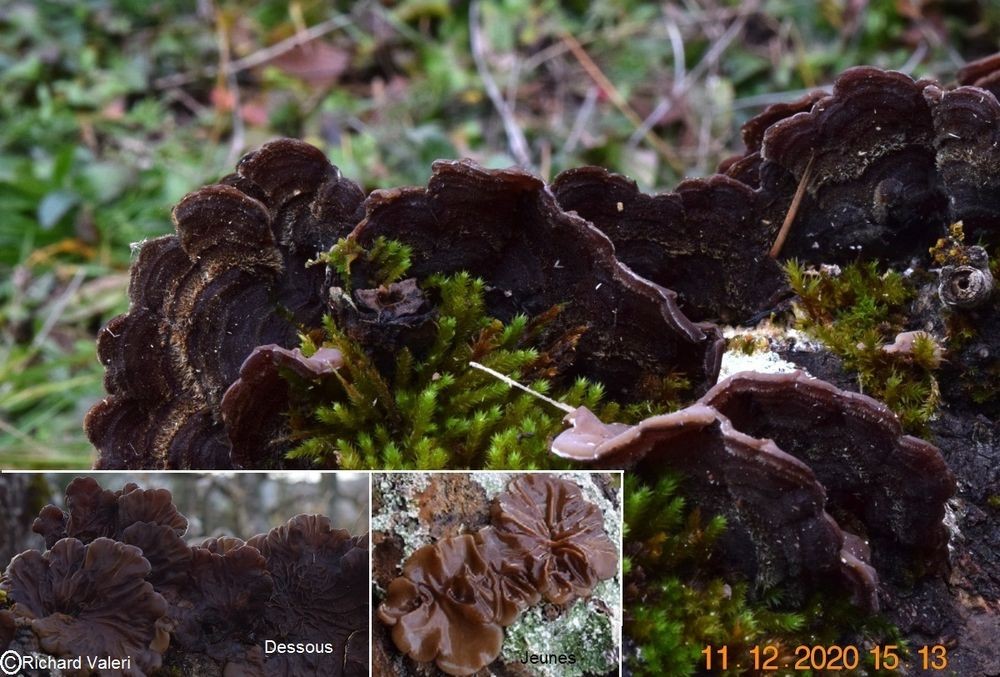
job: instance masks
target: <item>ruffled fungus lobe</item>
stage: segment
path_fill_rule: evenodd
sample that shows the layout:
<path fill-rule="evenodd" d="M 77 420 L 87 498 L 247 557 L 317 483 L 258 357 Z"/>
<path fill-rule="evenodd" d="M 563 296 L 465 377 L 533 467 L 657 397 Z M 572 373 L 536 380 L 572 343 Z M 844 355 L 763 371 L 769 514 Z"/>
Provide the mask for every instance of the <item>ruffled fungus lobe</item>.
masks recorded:
<path fill-rule="evenodd" d="M 729 420 L 711 407 L 699 402 L 678 412 L 651 417 L 632 427 L 606 426 L 584 408 L 568 417 L 575 426 L 553 440 L 553 453 L 610 467 L 629 467 L 641 475 L 654 476 L 672 471 L 686 477 L 685 495 L 707 515 L 723 514 L 728 525 L 717 545 L 725 567 L 766 588 L 780 583 L 791 595 L 802 595 L 807 587 L 838 579 L 862 607 L 878 609 L 874 578 L 867 579 L 844 557 L 845 535 L 825 509 L 826 494 L 810 467 L 785 453 L 769 440 L 756 439 L 737 430 Z"/>
<path fill-rule="evenodd" d="M 164 526 L 180 537 L 186 532 L 188 524 L 187 519 L 181 515 L 172 501 L 172 494 L 166 489 L 140 489 L 135 483 L 128 483 L 119 491 L 104 490 L 93 477 L 78 477 L 70 483 L 65 491 L 66 512 L 53 505 L 45 506 L 31 528 L 44 537 L 47 547 L 52 547 L 60 538 L 71 537 L 87 543 L 99 537 L 107 537 L 120 540 L 126 528 L 140 522 Z"/>
<path fill-rule="evenodd" d="M 854 597 L 872 608 L 876 605 L 874 579 L 870 576 L 866 553 L 851 534 L 843 534 L 827 510 L 854 530 L 861 527 L 871 544 L 876 566 L 885 572 L 901 572 L 916 564 L 916 573 L 943 569 L 947 564 L 948 533 L 943 523 L 945 503 L 955 492 L 955 479 L 935 446 L 903 433 L 897 418 L 886 406 L 866 396 L 845 391 L 801 373 L 765 374 L 747 372 L 735 375 L 713 387 L 699 402 L 678 412 L 649 418 L 635 426 L 605 425 L 584 408 L 569 417 L 574 427 L 555 438 L 552 448 L 557 455 L 610 467 L 634 467 L 641 475 L 675 471 L 688 477 L 693 502 L 711 512 L 727 515 L 731 527 L 721 544 L 736 563 L 757 561 L 757 570 L 743 569 L 751 580 L 772 581 L 833 570 L 836 562 Z"/>
<path fill-rule="evenodd" d="M 187 586 L 192 556 L 191 550 L 180 535 L 172 527 L 144 522 L 138 522 L 124 529 L 120 538 L 122 542 L 139 548 L 152 567 L 148 579 L 157 591 L 172 601 Z"/>
<path fill-rule="evenodd" d="M 695 320 L 745 321 L 766 306 L 784 285 L 784 276 L 777 263 L 767 255 L 773 240 L 770 230 L 760 227 L 756 192 L 747 185 L 723 175 L 683 182 L 674 193 L 649 196 L 641 193 L 633 181 L 596 167 L 584 167 L 565 171 L 554 180 L 552 189 L 562 207 L 590 221 L 609 237 L 615 245 L 616 256 L 638 274 L 679 294 L 678 301 L 684 313 Z"/>
<path fill-rule="evenodd" d="M 189 549 L 182 537 L 187 530 L 188 522 L 173 503 L 171 493 L 165 489 L 140 489 L 135 483 L 128 483 L 119 491 L 104 490 L 92 476 L 73 479 L 65 491 L 66 513 L 53 505 L 45 506 L 33 525 L 33 530 L 43 536 L 47 547 L 51 548 L 60 538 L 69 537 L 88 543 L 99 537 L 106 537 L 138 547 L 151 566 L 150 580 L 158 592 L 171 596 L 185 582 L 190 558 Z"/>
<path fill-rule="evenodd" d="M 281 642 L 320 643 L 332 642 L 336 650 L 331 654 L 273 654 L 265 659 L 267 674 L 295 676 L 305 674 L 348 675 L 367 675 L 367 655 L 363 666 L 358 664 L 357 642 L 366 641 L 368 628 L 368 536 L 352 537 L 346 530 L 334 529 L 324 515 L 303 515 L 292 518 L 284 525 L 249 540 L 247 545 L 257 549 L 265 558 L 274 583 L 274 590 L 265 607 L 261 637 Z"/>
<path fill-rule="evenodd" d="M 266 568 L 266 561 L 256 548 L 245 546 L 240 539 L 213 540 L 213 545 L 222 544 L 224 552 L 213 551 L 212 547 L 192 547 L 189 582 L 180 593 L 180 598 L 171 610 L 175 623 L 173 635 L 178 646 L 186 651 L 206 653 L 224 664 L 227 660 L 241 658 L 254 642 L 254 638 L 262 623 L 266 605 L 273 591 L 272 579 Z"/>
<path fill-rule="evenodd" d="M 369 247 L 381 236 L 408 244 L 413 250 L 410 274 L 420 280 L 432 274 L 466 271 L 486 281 L 487 314 L 507 322 L 518 312 L 534 317 L 560 304 L 566 304 L 551 330 L 556 337 L 582 325 L 587 329 L 577 345 L 576 358 L 567 377 L 585 375 L 604 383 L 612 397 L 629 401 L 643 398 L 642 384 L 673 374 L 686 377 L 696 390 L 703 390 L 716 381 L 723 342 L 716 327 L 693 324 L 680 310 L 673 292 L 639 277 L 616 259 L 612 242 L 588 221 L 563 211 L 540 179 L 519 170 L 487 170 L 470 161 L 437 161 L 428 187 L 372 192 L 366 203 L 367 215 L 350 236 Z M 370 276 L 357 265 L 357 272 L 362 282 Z"/>
<path fill-rule="evenodd" d="M 142 675 L 160 666 L 169 638 L 159 621 L 167 612 L 167 603 L 145 579 L 150 571 L 150 565 L 137 548 L 100 537 L 86 545 L 76 539 L 64 538 L 43 554 L 32 549 L 15 557 L 4 574 L 0 588 L 6 593 L 14 615 L 27 619 L 45 652 L 60 657 L 94 656 L 132 657 L 133 669 L 125 671 L 125 675 Z"/>
<path fill-rule="evenodd" d="M 504 636 L 502 627 L 513 622 L 518 614 L 517 606 L 506 602 L 498 587 L 499 582 L 483 555 L 481 544 L 473 534 L 444 539 L 416 550 L 404 564 L 401 576 L 391 582 L 377 613 L 380 620 L 391 627 L 393 641 L 399 650 L 419 662 L 434 661 L 440 669 L 451 675 L 470 675 L 492 662 L 500 655 Z"/>
<path fill-rule="evenodd" d="M 418 663 L 433 661 L 448 674 L 468 676 L 494 661 L 501 653 L 504 627 L 513 624 L 524 610 L 544 599 L 556 604 L 565 604 L 590 595 L 598 581 L 614 577 L 618 571 L 618 549 L 604 531 L 604 518 L 596 506 L 585 499 L 579 486 L 569 481 L 537 473 L 514 478 L 491 505 L 491 524 L 474 533 L 441 539 L 435 544 L 418 548 L 404 563 L 401 575 L 390 582 L 386 596 L 376 614 L 390 628 L 395 647 Z"/>
<path fill-rule="evenodd" d="M 535 589 L 548 601 L 557 604 L 566 604 L 580 597 L 588 597 L 598 581 L 614 577 L 618 569 L 617 547 L 605 533 L 603 516 L 595 504 L 585 500 L 578 484 L 543 474 L 531 474 L 514 479 L 505 491 L 497 497 L 491 509 L 493 529 L 487 532 L 495 536 L 506 550 L 504 559 L 522 562 Z"/>
<path fill-rule="evenodd" d="M 240 376 L 227 390 L 220 404 L 220 410 L 232 448 L 231 458 L 234 466 L 248 468 L 284 468 L 291 464 L 283 457 L 291 444 L 288 438 L 285 415 L 291 400 L 291 385 L 285 376 L 291 376 L 305 383 L 314 382 L 331 375 L 344 364 L 340 350 L 322 347 L 307 359 L 298 348 L 289 350 L 274 344 L 256 347 L 240 367 Z"/>
<path fill-rule="evenodd" d="M 305 263 L 354 227 L 363 195 L 359 187 L 342 177 L 319 150 L 299 141 L 278 140 L 243 158 L 235 175 L 186 196 L 173 211 L 177 234 L 144 243 L 132 268 L 129 312 L 112 320 L 99 336 L 98 355 L 106 368 L 105 387 L 109 396 L 90 411 L 85 424 L 89 437 L 101 453 L 97 467 L 230 468 L 230 444 L 217 411 L 224 392 L 236 380 L 241 364 L 254 348 L 262 344 L 294 345 L 297 325 L 318 326 L 324 309 L 323 270 L 305 268 Z"/>

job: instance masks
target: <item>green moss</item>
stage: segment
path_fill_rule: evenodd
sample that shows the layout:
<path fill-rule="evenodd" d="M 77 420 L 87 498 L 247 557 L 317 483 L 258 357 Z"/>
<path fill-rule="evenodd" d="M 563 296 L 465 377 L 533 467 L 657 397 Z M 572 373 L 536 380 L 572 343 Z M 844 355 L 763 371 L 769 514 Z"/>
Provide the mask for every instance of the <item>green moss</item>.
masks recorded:
<path fill-rule="evenodd" d="M 340 279 L 346 291 L 351 291 L 351 266 L 361 258 L 373 267 L 375 278 L 382 284 L 388 285 L 403 278 L 411 263 L 412 251 L 410 247 L 397 241 L 379 237 L 375 241 L 370 249 L 364 248 L 356 239 L 342 238 L 327 252 L 318 256 L 314 263 L 324 263 L 333 269 Z"/>
<path fill-rule="evenodd" d="M 768 349 L 767 340 L 749 333 L 737 335 L 727 340 L 726 351 L 735 351 L 748 356 L 764 351 Z"/>
<path fill-rule="evenodd" d="M 950 225 L 948 235 L 938 240 L 934 246 L 929 249 L 933 261 L 937 266 L 950 265 L 962 265 L 968 263 L 968 256 L 966 252 L 963 222 L 959 221 Z"/>
<path fill-rule="evenodd" d="M 988 506 L 995 509 L 1000 510 L 1000 495 L 991 495 L 986 501 Z"/>
<path fill-rule="evenodd" d="M 821 340 L 844 361 L 845 367 L 856 372 L 862 391 L 886 403 L 899 417 L 905 430 L 914 433 L 924 433 L 929 420 L 938 408 L 940 395 L 935 373 L 940 363 L 940 348 L 929 335 L 917 337 L 910 354 L 892 353 L 884 350 L 904 328 L 910 301 L 914 295 L 911 282 L 895 271 L 880 272 L 876 262 L 851 264 L 838 275 L 823 271 L 806 270 L 794 259 L 784 266 L 791 286 L 799 297 L 798 328 Z"/>
<path fill-rule="evenodd" d="M 527 379 L 531 388 L 571 406 L 587 406 L 605 420 L 632 421 L 666 410 L 689 385 L 685 379 L 669 377 L 649 387 L 661 404 L 642 403 L 625 407 L 605 401 L 603 387 L 585 379 L 577 379 L 570 387 L 555 393 L 552 384 L 554 358 L 546 351 L 560 348 L 540 345 L 540 336 L 561 310 L 557 307 L 537 317 L 516 316 L 505 324 L 485 314 L 485 283 L 464 272 L 449 276 L 435 275 L 420 281 L 429 298 L 438 299 L 436 335 L 429 349 L 418 358 L 407 347 L 399 351 L 390 373 L 380 369 L 361 345 L 349 338 L 327 317 L 322 335 L 303 335 L 303 351 L 310 355 L 320 344 L 342 350 L 346 364 L 338 373 L 335 387 L 318 390 L 299 388 L 291 425 L 301 442 L 290 453 L 291 458 L 307 458 L 322 466 L 346 468 L 438 469 L 442 468 L 539 469 L 569 467 L 549 453 L 550 438 L 562 431 L 565 412 L 468 365 L 472 360 L 517 380 Z M 382 239 L 369 252 L 344 239 L 324 258 L 347 285 L 353 263 L 363 257 L 377 264 L 374 285 L 386 284 L 405 275 L 409 262 L 408 248 Z M 575 335 L 558 339 L 573 342 Z"/>

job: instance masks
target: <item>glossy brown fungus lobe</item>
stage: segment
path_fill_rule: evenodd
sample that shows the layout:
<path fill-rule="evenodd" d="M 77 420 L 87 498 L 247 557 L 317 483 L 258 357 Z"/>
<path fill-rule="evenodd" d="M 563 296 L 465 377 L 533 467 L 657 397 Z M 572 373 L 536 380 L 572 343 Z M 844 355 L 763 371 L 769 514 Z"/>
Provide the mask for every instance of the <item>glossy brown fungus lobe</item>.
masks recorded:
<path fill-rule="evenodd" d="M 637 275 L 616 259 L 613 243 L 591 223 L 562 209 L 541 180 L 520 170 L 487 170 L 470 161 L 437 161 L 428 187 L 377 191 L 368 197 L 365 218 L 350 236 L 364 246 L 371 246 L 379 236 L 403 242 L 413 249 L 410 274 L 420 280 L 436 273 L 448 274 L 466 271 L 486 281 L 487 314 L 506 322 L 519 313 L 533 317 L 563 303 L 552 331 L 556 336 L 581 326 L 587 328 L 577 345 L 574 363 L 563 377 L 588 376 L 603 383 L 612 397 L 630 401 L 644 398 L 643 384 L 675 374 L 686 377 L 696 390 L 703 391 L 717 379 L 723 341 L 716 327 L 695 324 L 679 309 L 675 293 Z M 362 282 L 372 277 L 360 265 L 351 268 Z"/>
<path fill-rule="evenodd" d="M 573 427 L 552 441 L 554 454 L 607 467 L 628 467 L 653 478 L 664 472 L 680 472 L 689 482 L 693 502 L 713 514 L 725 514 L 731 526 L 721 545 L 732 563 L 757 562 L 757 570 L 742 568 L 751 581 L 797 578 L 836 568 L 856 600 L 873 609 L 877 603 L 871 560 L 879 571 L 918 574 L 945 569 L 948 563 L 948 533 L 944 524 L 945 502 L 956 492 L 955 480 L 936 446 L 904 434 L 896 416 L 884 405 L 864 395 L 845 391 L 799 372 L 768 374 L 745 372 L 721 381 L 695 404 L 672 414 L 651 417 L 634 426 L 605 424 L 584 408 L 567 417 Z M 872 545 L 870 553 L 856 544 L 859 533 Z"/>
<path fill-rule="evenodd" d="M 728 527 L 717 542 L 722 566 L 765 589 L 779 584 L 794 597 L 804 597 L 811 588 L 835 582 L 846 588 L 860 607 L 878 609 L 875 580 L 856 576 L 857 567 L 847 567 L 842 554 L 846 535 L 825 509 L 826 492 L 810 468 L 768 440 L 754 438 L 737 430 L 725 416 L 706 404 L 697 403 L 677 412 L 651 417 L 634 426 L 605 425 L 584 408 L 567 417 L 574 426 L 553 440 L 554 454 L 594 462 L 603 467 L 626 467 L 644 477 L 655 478 L 668 471 L 685 477 L 685 496 L 706 515 L 725 515 Z"/>
<path fill-rule="evenodd" d="M 513 605 L 504 604 L 503 596 L 497 595 L 497 577 L 488 565 L 476 536 L 467 534 L 444 539 L 416 550 L 404 564 L 401 576 L 391 582 L 377 613 L 379 619 L 392 628 L 391 635 L 397 648 L 417 662 L 435 662 L 440 669 L 451 675 L 470 675 L 492 662 L 500 655 L 503 639 L 503 626 L 512 623 L 516 615 Z"/>
<path fill-rule="evenodd" d="M 515 478 L 491 505 L 491 524 L 469 534 L 447 537 L 417 549 L 403 564 L 401 575 L 391 581 L 376 616 L 390 628 L 394 645 L 416 662 L 434 662 L 444 673 L 469 676 L 493 662 L 501 653 L 505 628 L 515 622 L 525 610 L 543 600 L 563 606 L 591 594 L 596 583 L 618 574 L 618 550 L 604 530 L 604 518 L 597 506 L 585 499 L 579 486 L 570 481 L 536 473 Z"/>
<path fill-rule="evenodd" d="M 92 409 L 86 419 L 87 434 L 100 452 L 99 468 L 231 468 L 231 448 L 218 409 L 225 390 L 236 380 L 242 363 L 255 347 L 266 344 L 295 345 L 298 325 L 318 326 L 325 307 L 323 270 L 306 268 L 305 263 L 355 226 L 363 194 L 355 184 L 343 178 L 319 150 L 299 141 L 278 140 L 243 158 L 233 176 L 188 195 L 174 209 L 175 234 L 144 243 L 132 267 L 129 312 L 112 320 L 98 337 L 98 354 L 106 369 L 105 388 L 109 395 Z"/>
<path fill-rule="evenodd" d="M 605 532 L 603 516 L 596 505 L 586 500 L 576 483 L 542 474 L 531 474 L 514 479 L 505 491 L 496 498 L 492 507 L 492 533 L 504 545 L 508 561 L 520 559 L 534 588 L 548 601 L 557 604 L 566 604 L 580 597 L 588 597 L 598 582 L 613 577 L 618 569 L 617 548 Z"/>
<path fill-rule="evenodd" d="M 62 539 L 44 554 L 33 550 L 20 554 L 12 560 L 0 582 L 0 588 L 6 595 L 15 616 L 29 621 L 43 651 L 58 657 L 99 656 L 132 657 L 132 667 L 121 672 L 125 675 L 143 675 L 159 667 L 170 639 L 160 622 L 167 612 L 167 603 L 146 579 L 151 567 L 138 548 L 101 537 L 88 544 L 72 538 Z"/>
<path fill-rule="evenodd" d="M 280 642 L 333 644 L 334 652 L 325 654 L 273 654 L 265 658 L 266 674 L 292 677 L 300 674 L 351 675 L 367 675 L 367 652 L 358 651 L 358 642 L 367 647 L 368 617 L 368 536 L 352 536 L 345 530 L 332 528 L 328 517 L 302 514 L 292 518 L 286 524 L 248 540 L 247 545 L 257 549 L 263 556 L 274 582 L 274 589 L 264 609 L 262 636 Z"/>
<path fill-rule="evenodd" d="M 767 255 L 773 240 L 772 232 L 759 224 L 758 197 L 752 187 L 723 175 L 683 182 L 675 192 L 652 196 L 641 193 L 633 181 L 596 167 L 566 170 L 555 179 L 551 188 L 562 207 L 590 221 L 609 237 L 615 245 L 616 256 L 638 274 L 677 293 L 680 308 L 693 320 L 746 321 L 766 306 L 784 285 L 784 277 L 779 265 Z"/>
<path fill-rule="evenodd" d="M 291 350 L 273 344 L 255 347 L 241 367 L 239 377 L 226 391 L 220 403 L 220 410 L 228 438 L 232 444 L 231 460 L 235 467 L 250 468 L 295 468 L 294 462 L 286 459 L 285 454 L 291 446 L 286 416 L 292 397 L 290 378 L 307 389 L 312 384 L 334 374 L 343 364 L 343 356 L 340 351 L 330 348 L 321 348 L 308 358 L 297 348 Z"/>

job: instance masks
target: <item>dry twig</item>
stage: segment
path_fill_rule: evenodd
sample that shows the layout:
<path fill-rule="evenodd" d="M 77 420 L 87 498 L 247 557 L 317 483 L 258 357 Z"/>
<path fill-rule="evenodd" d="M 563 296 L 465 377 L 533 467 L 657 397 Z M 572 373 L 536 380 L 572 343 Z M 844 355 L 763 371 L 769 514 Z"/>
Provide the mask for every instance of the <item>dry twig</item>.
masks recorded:
<path fill-rule="evenodd" d="M 773 245 L 769 253 L 770 258 L 775 259 L 779 255 L 796 216 L 810 179 L 814 156 L 811 156 L 800 180 L 787 213 Z"/>
<path fill-rule="evenodd" d="M 631 107 L 621 93 L 591 58 L 576 39 L 568 33 L 563 33 L 562 39 L 577 60 L 592 79 L 606 94 L 619 111 L 636 127 L 642 126 L 643 121 Z M 657 151 L 675 172 L 680 173 L 684 172 L 684 166 L 682 161 L 668 144 L 651 130 L 643 136 Z"/>
<path fill-rule="evenodd" d="M 262 65 L 302 45 L 353 23 L 353 19 L 346 15 L 337 15 L 266 48 L 257 51 L 247 56 L 229 63 L 227 76 Z M 210 65 L 193 73 L 178 73 L 156 79 L 153 84 L 156 89 L 169 89 L 182 86 L 201 79 L 219 75 L 219 67 Z"/>
<path fill-rule="evenodd" d="M 479 20 L 480 16 L 479 2 L 471 2 L 469 12 L 470 46 L 478 74 L 482 80 L 487 94 L 501 118 L 508 141 L 508 145 L 512 155 L 518 165 L 524 168 L 533 168 L 529 147 L 523 132 L 515 120 L 511 107 L 502 94 L 491 73 L 486 62 L 484 38 Z"/>

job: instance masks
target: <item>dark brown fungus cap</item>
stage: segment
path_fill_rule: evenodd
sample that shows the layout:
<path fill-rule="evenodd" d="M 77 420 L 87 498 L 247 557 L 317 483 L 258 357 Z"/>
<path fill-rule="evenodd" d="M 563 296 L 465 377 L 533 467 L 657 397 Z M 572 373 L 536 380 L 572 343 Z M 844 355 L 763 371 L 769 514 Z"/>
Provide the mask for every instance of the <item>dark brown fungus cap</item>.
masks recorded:
<path fill-rule="evenodd" d="M 10 643 L 14 641 L 14 635 L 17 631 L 17 627 L 14 621 L 14 614 L 6 610 L 0 611 L 0 652 L 6 651 Z"/>
<path fill-rule="evenodd" d="M 235 175 L 186 196 L 173 211 L 177 234 L 144 243 L 132 268 L 129 312 L 112 320 L 99 336 L 98 354 L 106 369 L 105 386 L 109 396 L 90 411 L 85 422 L 88 435 L 100 452 L 100 468 L 230 468 L 230 445 L 218 409 L 223 393 L 237 378 L 241 364 L 256 346 L 267 344 L 294 345 L 298 325 L 318 326 L 326 305 L 321 268 L 306 269 L 305 262 L 327 248 L 356 224 L 363 194 L 355 184 L 342 178 L 317 149 L 299 141 L 277 140 L 241 160 Z"/>
<path fill-rule="evenodd" d="M 729 420 L 708 405 L 697 403 L 677 412 L 651 417 L 632 427 L 605 426 L 583 409 L 567 417 L 575 426 L 553 440 L 553 453 L 575 459 L 595 461 L 603 467 L 630 467 L 641 476 L 654 478 L 667 471 L 685 476 L 685 495 L 706 515 L 723 514 L 728 525 L 718 544 L 722 567 L 766 588 L 780 584 L 793 596 L 803 596 L 807 587 L 838 579 L 861 605 L 874 609 L 878 604 L 874 581 L 857 575 L 857 567 L 847 565 L 843 552 L 845 536 L 833 518 L 825 512 L 826 494 L 810 467 L 782 451 L 772 441 L 757 439 L 736 430 Z"/>
<path fill-rule="evenodd" d="M 782 194 L 771 213 L 761 214 L 775 231 L 782 222 L 790 204 L 792 193 L 812 162 L 805 193 L 781 255 L 812 261 L 841 262 L 877 256 L 900 261 L 911 255 L 925 254 L 945 227 L 947 200 L 938 184 L 933 143 L 935 125 L 923 94 L 929 84 L 900 73 L 859 66 L 841 73 L 830 96 L 816 100 L 811 109 L 773 123 L 763 132 L 761 180 L 763 193 Z M 784 179 L 772 171 L 779 167 L 787 173 Z"/>
<path fill-rule="evenodd" d="M 141 489 L 133 483 L 126 484 L 120 491 L 104 490 L 93 477 L 81 477 L 73 480 L 65 490 L 66 513 L 55 506 L 46 506 L 33 524 L 33 530 L 43 536 L 47 547 L 51 547 L 59 539 L 68 536 L 87 543 L 99 537 L 109 537 L 120 540 L 125 529 L 135 523 L 148 523 L 167 527 L 179 537 L 186 532 L 188 523 L 186 518 L 180 514 L 173 502 L 171 493 L 165 489 Z"/>
<path fill-rule="evenodd" d="M 231 659 L 239 660 L 254 642 L 254 634 L 262 625 L 265 608 L 273 589 L 272 579 L 266 568 L 265 558 L 254 548 L 226 540 L 224 554 L 205 547 L 192 547 L 189 580 L 171 610 L 175 623 L 173 634 L 176 643 L 185 651 L 206 653 L 224 664 Z"/>
<path fill-rule="evenodd" d="M 4 610 L 0 610 L 0 652 L 4 652 L 13 640 L 16 632 L 16 624 L 14 615 L 10 611 Z"/>
<path fill-rule="evenodd" d="M 294 467 L 294 463 L 285 459 L 285 453 L 291 447 L 287 427 L 286 415 L 291 399 L 291 385 L 285 376 L 291 376 L 305 383 L 314 382 L 332 374 L 343 365 L 343 356 L 337 349 L 321 348 L 311 357 L 306 358 L 298 348 L 289 350 L 276 345 L 266 345 L 255 348 L 241 366 L 239 378 L 228 388 L 220 404 L 220 410 L 232 448 L 232 462 L 236 467 L 255 468 L 277 468 Z"/>
<path fill-rule="evenodd" d="M 598 581 L 614 577 L 618 570 L 618 549 L 605 532 L 603 516 L 597 506 L 584 498 L 579 486 L 573 482 L 541 474 L 530 474 L 515 478 L 495 500 L 491 509 L 493 529 L 487 532 L 493 534 L 506 548 L 505 560 L 513 560 L 522 562 L 535 589 L 547 600 L 556 604 L 566 604 L 580 597 L 588 597 Z"/>
<path fill-rule="evenodd" d="M 940 178 L 949 198 L 949 223 L 962 220 L 967 241 L 973 243 L 981 240 L 993 244 L 1000 243 L 1000 125 L 1000 105 L 993 93 L 974 87 L 963 87 L 950 91 L 943 91 L 936 87 L 928 87 L 924 92 L 934 119 L 934 144 Z"/>
<path fill-rule="evenodd" d="M 66 529 L 68 520 L 68 516 L 58 506 L 52 505 L 47 505 L 40 511 L 39 516 L 33 521 L 32 530 L 42 536 L 45 542 L 46 548 L 50 548 L 59 540 L 66 537 Z"/>
<path fill-rule="evenodd" d="M 148 580 L 160 594 L 164 595 L 169 601 L 174 601 L 187 584 L 192 555 L 191 549 L 174 529 L 166 525 L 160 525 L 147 522 L 138 522 L 129 526 L 122 531 L 120 538 L 122 542 L 139 548 L 150 564 L 151 570 Z"/>
<path fill-rule="evenodd" d="M 220 536 L 206 539 L 198 546 L 215 554 L 224 555 L 231 550 L 244 546 L 247 543 L 242 539 L 230 536 Z"/>
<path fill-rule="evenodd" d="M 401 576 L 391 582 L 377 613 L 379 619 L 392 628 L 391 635 L 397 648 L 417 662 L 435 662 L 440 669 L 451 675 L 471 675 L 499 657 L 503 640 L 503 628 L 517 617 L 517 605 L 506 603 L 499 592 L 497 577 L 484 557 L 481 542 L 472 534 L 444 539 L 416 550 L 404 564 Z"/>
<path fill-rule="evenodd" d="M 994 54 L 968 63 L 958 71 L 957 78 L 960 85 L 972 86 L 990 91 L 995 97 L 1000 97 L 1000 54 Z"/>
<path fill-rule="evenodd" d="M 143 675 L 160 666 L 169 638 L 159 621 L 167 612 L 167 603 L 146 579 L 151 567 L 138 548 L 100 537 L 87 545 L 75 539 L 65 537 L 43 554 L 37 551 L 26 551 L 13 559 L 4 575 L 0 587 L 7 595 L 15 615 L 27 619 L 45 652 L 60 657 L 94 656 L 131 657 L 133 667 L 120 673 L 126 675 Z"/>
<path fill-rule="evenodd" d="M 399 351 L 405 346 L 419 357 L 429 349 L 436 335 L 436 311 L 427 295 L 419 287 L 416 279 L 411 278 L 374 289 L 358 289 L 351 294 L 339 287 L 331 288 L 330 307 L 338 327 L 349 337 L 364 347 L 372 356 L 381 371 L 390 374 Z"/>
<path fill-rule="evenodd" d="M 368 536 L 353 537 L 346 531 L 333 528 L 327 518 L 319 515 L 297 515 L 284 525 L 249 540 L 247 545 L 258 549 L 265 558 L 274 582 L 274 591 L 265 608 L 261 638 L 284 642 L 333 642 L 335 650 L 334 654 L 274 654 L 266 658 L 267 675 L 323 674 L 328 675 L 367 675 L 367 658 L 363 667 L 356 664 L 359 652 L 355 644 L 359 632 L 368 633 Z"/>
<path fill-rule="evenodd" d="M 505 321 L 520 312 L 533 317 L 559 304 L 565 304 L 552 329 L 555 336 L 582 326 L 587 328 L 578 344 L 572 372 L 564 376 L 586 375 L 603 383 L 613 398 L 628 400 L 642 399 L 645 394 L 638 385 L 674 373 L 688 377 L 694 388 L 701 391 L 716 380 L 721 358 L 722 339 L 716 328 L 693 324 L 678 307 L 674 293 L 637 275 L 617 260 L 611 241 L 589 222 L 560 208 L 541 180 L 520 170 L 487 170 L 469 161 L 436 161 L 428 187 L 373 192 L 366 201 L 367 215 L 351 235 L 368 247 L 380 236 L 402 241 L 413 248 L 411 274 L 420 280 L 432 274 L 466 271 L 485 280 L 488 314 Z"/>
<path fill-rule="evenodd" d="M 810 111 L 817 102 L 830 95 L 821 89 L 807 93 L 798 99 L 790 102 L 781 102 L 770 105 L 763 111 L 746 122 L 741 129 L 741 135 L 748 154 L 753 153 L 759 153 L 762 149 L 766 131 L 774 124 L 798 114 Z"/>
<path fill-rule="evenodd" d="M 592 222 L 613 241 L 618 258 L 638 274 L 678 293 L 681 310 L 694 320 L 745 321 L 765 306 L 783 286 L 784 277 L 777 263 L 767 255 L 773 241 L 772 230 L 761 227 L 758 216 L 757 195 L 748 185 L 722 175 L 682 182 L 676 192 L 652 196 L 642 194 L 631 180 L 594 166 L 565 171 L 553 181 L 552 189 L 562 207 Z"/>
<path fill-rule="evenodd" d="M 864 524 L 873 547 L 876 567 L 885 572 L 900 571 L 916 562 L 931 570 L 946 567 L 948 534 L 943 522 L 946 501 L 956 492 L 955 479 L 937 448 L 922 440 L 903 434 L 898 418 L 884 404 L 861 394 L 840 390 L 830 384 L 799 372 L 783 374 L 738 373 L 715 386 L 700 402 L 716 409 L 738 430 L 753 437 L 771 439 L 782 450 L 809 465 L 828 494 L 828 508 L 842 523 L 848 515 Z"/>

